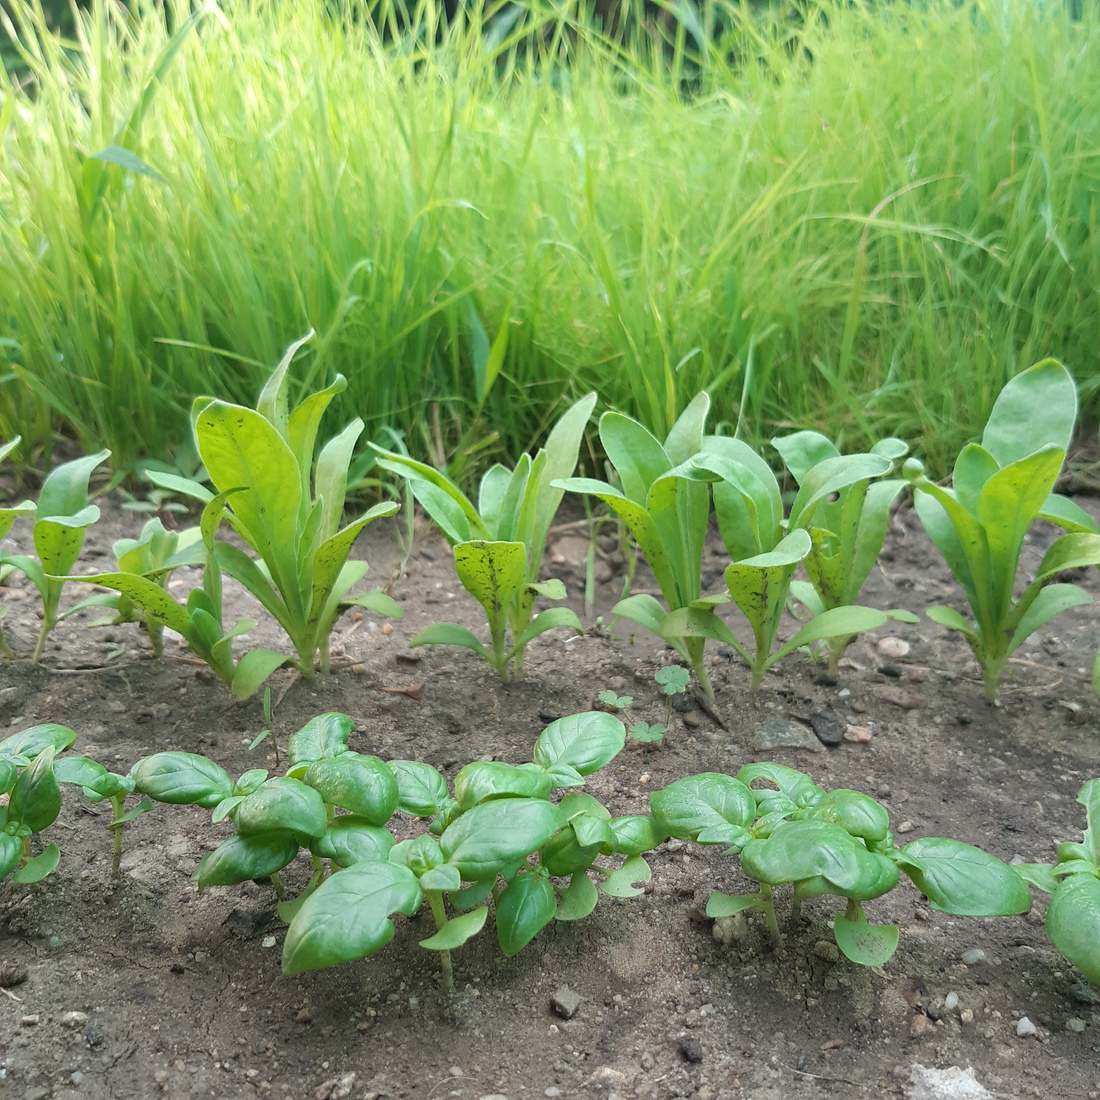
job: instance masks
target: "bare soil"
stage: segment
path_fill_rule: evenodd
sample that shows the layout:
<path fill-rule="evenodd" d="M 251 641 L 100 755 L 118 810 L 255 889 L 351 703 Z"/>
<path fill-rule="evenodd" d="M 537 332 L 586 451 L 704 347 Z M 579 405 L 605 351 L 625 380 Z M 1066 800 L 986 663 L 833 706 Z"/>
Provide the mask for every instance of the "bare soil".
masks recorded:
<path fill-rule="evenodd" d="M 603 899 L 589 920 L 552 925 L 515 959 L 501 957 L 492 928 L 455 954 L 456 991 L 448 1003 L 437 988 L 437 959 L 418 948 L 431 917 L 399 918 L 396 941 L 367 961 L 289 979 L 280 975 L 281 925 L 270 886 L 252 883 L 198 893 L 190 877 L 199 858 L 228 835 L 203 812 L 161 806 L 128 828 L 121 883 L 112 886 L 105 811 L 71 790 L 50 836 L 64 852 L 58 872 L 39 885 L 0 885 L 0 1096 L 17 1098 L 254 1097 L 282 1098 L 613 1097 L 777 1100 L 901 1092 L 911 1064 L 969 1066 L 997 1096 L 1096 1097 L 1100 1088 L 1100 997 L 1050 948 L 1042 926 L 1042 898 L 1027 918 L 963 921 L 932 912 L 909 883 L 869 907 L 870 919 L 901 926 L 900 949 L 880 972 L 836 958 L 828 926 L 835 899 L 812 903 L 777 955 L 753 920 L 738 943 L 718 944 L 702 911 L 710 891 L 747 889 L 719 850 L 670 842 L 651 855 L 652 891 L 632 900 Z M 743 665 L 715 647 L 711 657 L 724 730 L 691 701 L 679 706 L 663 747 L 629 748 L 589 786 L 616 814 L 647 812 L 647 793 L 681 776 L 770 758 L 810 771 L 821 785 L 866 790 L 889 806 L 899 841 L 941 834 L 981 845 L 1005 860 L 1050 861 L 1056 841 L 1078 838 L 1084 819 L 1074 795 L 1099 770 L 1098 707 L 1088 679 L 1100 629 L 1096 608 L 1072 609 L 1023 648 L 997 708 L 987 706 L 965 642 L 929 621 L 892 625 L 855 643 L 835 685 L 801 654 L 786 659 L 754 700 Z M 280 742 L 317 712 L 343 710 L 358 722 L 351 747 L 385 757 L 426 759 L 449 775 L 478 756 L 523 763 L 547 721 L 591 707 L 603 687 L 633 696 L 632 719 L 664 719 L 653 671 L 675 659 L 656 639 L 607 613 L 622 589 L 622 562 L 609 544 L 598 565 L 597 621 L 578 639 L 556 631 L 530 646 L 525 681 L 505 686 L 468 651 L 406 645 L 429 622 L 452 619 L 483 632 L 481 610 L 457 583 L 446 544 L 426 525 L 392 589 L 406 616 L 394 624 L 348 615 L 336 625 L 333 672 L 300 681 L 281 671 L 272 680 Z M 38 624 L 33 596 L 17 576 L 2 593 L 17 661 L 0 667 L 0 723 L 10 732 L 47 720 L 72 726 L 78 750 L 119 771 L 149 752 L 171 748 L 209 754 L 234 774 L 275 761 L 247 745 L 264 726 L 259 696 L 242 706 L 187 651 L 172 645 L 155 661 L 136 626 L 84 630 L 77 617 L 57 629 L 40 668 L 28 662 Z M 963 608 L 961 594 L 909 511 L 894 518 L 883 559 L 864 592 L 865 603 L 921 610 L 936 602 Z M 755 730 L 770 717 L 806 722 L 830 707 L 845 725 L 871 730 L 871 740 L 819 751 L 754 749 Z M 91 532 L 81 570 L 108 568 L 113 538 L 136 533 L 142 519 L 106 503 L 104 521 Z M 583 568 L 574 531 L 565 530 L 547 556 L 546 573 L 565 580 L 572 607 L 583 610 Z M 393 529 L 378 523 L 358 545 L 379 585 L 399 567 Z M 276 626 L 234 589 L 235 611 L 261 619 L 248 643 L 285 646 Z M 582 998 L 576 1016 L 566 1021 L 551 1011 L 551 996 L 565 984 Z M 1024 570 L 1034 570 L 1053 532 L 1036 529 L 1025 550 Z M 722 587 L 723 553 L 715 541 L 703 566 L 711 590 Z M 888 633 L 910 643 L 905 659 L 884 657 L 876 646 Z M 1037 1037 L 1017 1038 L 1020 1014 L 1037 1025 Z M 309 875 L 304 859 L 286 873 L 294 885 Z M 986 958 L 968 968 L 960 956 L 976 947 Z M 9 544 L 26 549 L 28 532 L 18 526 Z M 419 699 L 384 691 L 418 685 Z M 198 579 L 181 570 L 177 596 Z M 642 565 L 634 590 L 654 585 Z M 1096 593 L 1096 572 L 1079 579 Z"/>

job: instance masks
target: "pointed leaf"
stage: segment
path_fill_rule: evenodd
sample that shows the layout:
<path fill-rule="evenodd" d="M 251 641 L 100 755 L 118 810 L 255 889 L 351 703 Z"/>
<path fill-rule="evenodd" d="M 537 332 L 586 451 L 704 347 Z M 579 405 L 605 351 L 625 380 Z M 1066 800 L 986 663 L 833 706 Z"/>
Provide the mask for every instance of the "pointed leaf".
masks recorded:
<path fill-rule="evenodd" d="M 420 942 L 420 946 L 430 950 L 447 951 L 455 949 L 482 930 L 488 914 L 488 908 L 483 906 L 450 919 L 432 936 Z"/>
<path fill-rule="evenodd" d="M 504 798 L 481 803 L 460 816 L 444 830 L 439 843 L 447 862 L 457 867 L 465 881 L 481 881 L 542 847 L 564 824 L 560 811 L 551 803 L 539 799 Z"/>
<path fill-rule="evenodd" d="M 1048 935 L 1055 947 L 1094 985 L 1100 985 L 1100 878 L 1084 874 L 1074 875 L 1063 881 L 1051 897 L 1046 916 L 1046 927 Z"/>
<path fill-rule="evenodd" d="M 214 885 L 232 885 L 252 879 L 265 878 L 281 870 L 293 860 L 299 851 L 298 841 L 289 832 L 276 832 L 247 837 L 233 836 L 216 849 L 202 857 L 192 876 L 201 889 Z"/>
<path fill-rule="evenodd" d="M 1071 443 L 1077 412 L 1077 387 L 1067 369 L 1054 359 L 1047 359 L 1018 374 L 1004 386 L 993 407 L 983 434 L 982 444 L 1003 468 L 1051 444 L 1066 451 Z"/>
<path fill-rule="evenodd" d="M 488 652 L 471 631 L 457 624 L 449 623 L 439 623 L 428 627 L 418 633 L 409 643 L 410 648 L 428 644 L 460 646 L 471 650 L 488 661 Z"/>
<path fill-rule="evenodd" d="M 897 950 L 900 930 L 895 926 L 873 926 L 868 923 L 861 908 L 856 920 L 850 922 L 845 914 L 838 914 L 834 921 L 834 933 L 837 945 L 845 956 L 854 962 L 870 967 L 883 965 Z"/>
<path fill-rule="evenodd" d="M 1030 893 L 1021 877 L 1010 867 L 982 850 L 955 840 L 939 838 L 927 838 L 909 843 L 896 854 L 901 866 L 937 911 L 963 916 L 1005 916 L 1029 912 L 1032 901 Z"/>
<path fill-rule="evenodd" d="M 547 726 L 537 740 L 534 749 L 534 762 L 545 768 L 565 764 L 575 769 L 582 776 L 590 775 L 609 763 L 624 747 L 626 734 L 624 724 L 610 714 L 592 711 L 559 719 Z"/>
<path fill-rule="evenodd" d="M 35 883 L 45 878 L 55 870 L 60 860 L 60 852 L 56 844 L 51 843 L 41 854 L 28 860 L 24 866 L 12 874 L 13 881 L 23 884 Z"/>
<path fill-rule="evenodd" d="M 300 763 L 335 757 L 347 751 L 350 734 L 355 730 L 355 722 L 348 715 L 329 711 L 312 719 L 290 738 L 287 751 L 290 767 Z"/>
<path fill-rule="evenodd" d="M 557 900 L 552 886 L 547 878 L 535 872 L 528 872 L 517 876 L 498 898 L 496 909 L 497 936 L 505 957 L 511 957 L 524 948 L 543 927 L 553 920 L 557 909 Z"/>
<path fill-rule="evenodd" d="M 715 919 L 730 917 L 749 909 L 760 909 L 762 905 L 762 896 L 758 893 L 739 895 L 728 895 L 716 890 L 709 898 L 705 910 L 708 917 Z"/>
<path fill-rule="evenodd" d="M 598 893 L 596 887 L 585 871 L 578 871 L 571 876 L 569 886 L 560 894 L 555 919 L 563 921 L 579 920 L 588 916 L 594 909 L 598 901 Z"/>

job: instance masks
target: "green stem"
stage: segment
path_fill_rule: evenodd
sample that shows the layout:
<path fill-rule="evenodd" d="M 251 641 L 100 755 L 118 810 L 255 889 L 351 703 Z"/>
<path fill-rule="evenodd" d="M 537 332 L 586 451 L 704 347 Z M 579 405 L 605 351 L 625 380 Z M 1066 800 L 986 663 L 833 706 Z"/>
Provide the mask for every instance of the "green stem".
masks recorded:
<path fill-rule="evenodd" d="M 325 880 L 325 865 L 324 860 L 316 855 L 311 853 L 312 864 L 315 875 L 318 875 L 318 885 Z"/>
<path fill-rule="evenodd" d="M 853 923 L 857 922 L 862 912 L 861 905 L 857 901 L 849 899 L 845 914 L 845 919 Z"/>
<path fill-rule="evenodd" d="M 39 663 L 44 647 L 46 639 L 56 623 L 55 619 L 47 613 L 44 618 L 43 623 L 32 658 L 32 663 L 36 665 Z"/>
<path fill-rule="evenodd" d="M 7 660 L 14 660 L 14 654 L 7 642 L 4 636 L 2 629 L 0 629 L 0 657 Z"/>
<path fill-rule="evenodd" d="M 773 949 L 777 951 L 781 948 L 781 939 L 773 902 L 771 886 L 761 882 L 760 892 L 762 903 L 762 910 L 765 915 L 770 938 Z"/>
<path fill-rule="evenodd" d="M 112 859 L 112 880 L 117 882 L 120 878 L 123 831 L 123 827 L 120 823 L 124 810 L 125 792 L 120 792 L 109 799 L 114 810 L 113 833 L 114 833 Z"/>
<path fill-rule="evenodd" d="M 442 891 L 436 890 L 426 890 L 425 893 L 435 920 L 437 931 L 442 929 L 447 920 L 443 899 Z M 450 951 L 439 951 L 441 966 L 441 985 L 443 990 L 449 993 L 453 988 L 453 972 Z"/>
<path fill-rule="evenodd" d="M 270 877 L 278 900 L 281 902 L 286 900 L 286 894 L 280 877 L 278 872 L 274 872 Z"/>
<path fill-rule="evenodd" d="M 329 672 L 330 664 L 329 644 L 330 640 L 329 635 L 326 634 L 321 640 L 319 645 L 320 659 L 320 668 L 322 672 L 327 674 Z"/>
<path fill-rule="evenodd" d="M 163 628 L 156 625 L 146 618 L 145 623 L 146 632 L 151 644 L 153 656 L 160 659 L 163 655 Z"/>
<path fill-rule="evenodd" d="M 705 666 L 705 638 L 684 638 L 691 666 L 697 677 L 701 687 L 708 701 L 713 703 L 715 698 L 715 692 Z"/>
<path fill-rule="evenodd" d="M 983 663 L 984 696 L 986 701 L 991 704 L 997 701 L 999 693 L 1003 662 L 987 662 Z"/>

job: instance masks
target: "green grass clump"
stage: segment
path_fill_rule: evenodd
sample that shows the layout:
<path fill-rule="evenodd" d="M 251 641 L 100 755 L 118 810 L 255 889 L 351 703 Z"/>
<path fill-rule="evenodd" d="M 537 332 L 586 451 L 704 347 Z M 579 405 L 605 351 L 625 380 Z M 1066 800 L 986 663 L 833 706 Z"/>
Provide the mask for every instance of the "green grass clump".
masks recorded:
<path fill-rule="evenodd" d="M 386 425 L 405 431 L 410 450 L 465 476 L 467 466 L 518 453 L 543 435 L 564 402 L 592 389 L 663 436 L 693 394 L 710 387 L 719 419 L 765 439 L 779 426 L 820 426 L 850 449 L 887 434 L 921 441 L 932 471 L 943 470 L 961 443 L 977 434 L 1005 380 L 1048 353 L 1065 361 L 1094 396 L 1100 274 L 1100 29 L 1094 4 L 1075 21 L 1062 6 L 1015 0 L 889 5 L 806 4 L 800 16 L 711 0 L 697 20 L 644 24 L 614 40 L 572 4 L 511 6 L 492 19 L 480 4 L 448 24 L 425 2 L 408 24 L 349 0 L 232 0 L 199 8 L 96 0 L 61 42 L 29 0 L 9 0 L 22 71 L 0 85 L 0 435 L 47 447 L 58 427 L 123 462 L 164 452 L 184 436 L 192 394 L 247 401 L 291 339 L 314 327 L 313 358 L 297 382 L 304 394 L 342 372 L 350 381 L 338 416 L 362 415 L 372 438 Z M 491 379 L 502 329 L 508 341 L 499 378 Z"/>

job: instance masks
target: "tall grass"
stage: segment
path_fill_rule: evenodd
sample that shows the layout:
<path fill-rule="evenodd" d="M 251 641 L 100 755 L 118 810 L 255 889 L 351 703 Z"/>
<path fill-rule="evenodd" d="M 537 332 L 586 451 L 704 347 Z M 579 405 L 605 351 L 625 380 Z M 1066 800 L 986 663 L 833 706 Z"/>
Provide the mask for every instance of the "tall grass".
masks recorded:
<path fill-rule="evenodd" d="M 56 39 L 29 0 L 10 0 L 25 73 L 0 87 L 0 358 L 0 432 L 46 448 L 59 430 L 126 460 L 163 453 L 185 434 L 190 396 L 209 392 L 249 401 L 287 343 L 313 326 L 318 332 L 297 374 L 303 391 L 341 371 L 350 381 L 341 412 L 404 431 L 411 451 L 462 467 L 529 446 L 565 400 L 591 388 L 661 433 L 700 386 L 711 388 L 719 421 L 758 440 L 786 427 L 815 425 L 853 445 L 888 432 L 914 439 L 937 470 L 982 423 L 1000 387 L 1017 370 L 1050 353 L 1066 361 L 1094 396 L 1100 331 L 1100 32 L 1094 4 L 1075 22 L 1060 5 L 1021 0 L 893 5 L 809 4 L 800 17 L 709 0 L 699 18 L 636 29 L 624 46 L 569 4 L 467 10 L 448 25 L 429 3 L 399 25 L 390 9 L 312 0 L 231 0 L 197 10 L 94 0 L 71 42 Z M 495 383 L 490 348 L 502 349 L 508 347 Z"/>

